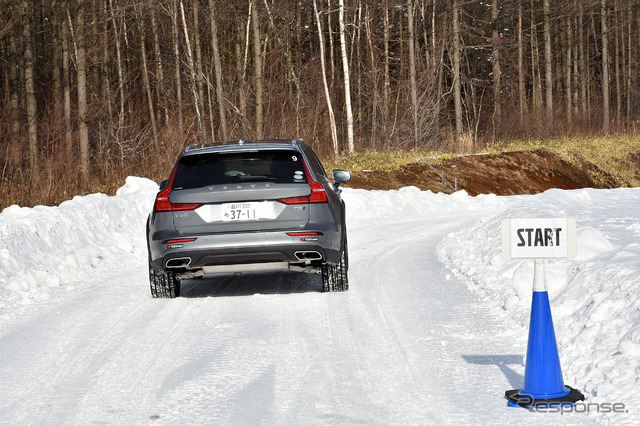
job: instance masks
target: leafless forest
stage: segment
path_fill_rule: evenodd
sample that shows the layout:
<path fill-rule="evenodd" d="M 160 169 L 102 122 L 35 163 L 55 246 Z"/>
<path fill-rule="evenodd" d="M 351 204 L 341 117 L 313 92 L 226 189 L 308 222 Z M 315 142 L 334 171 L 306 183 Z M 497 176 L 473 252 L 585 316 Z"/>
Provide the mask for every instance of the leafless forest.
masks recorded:
<path fill-rule="evenodd" d="M 303 137 L 326 158 L 368 149 L 391 150 L 414 148 L 468 151 L 498 140 L 636 132 L 640 116 L 639 60 L 640 38 L 640 0 L 488 0 L 484 1 L 442 0 L 316 0 L 294 1 L 268 0 L 0 0 L 0 208 L 15 202 L 25 205 L 59 202 L 72 194 L 99 189 L 108 190 L 130 174 L 162 179 L 182 147 L 189 143 L 277 137 Z"/>

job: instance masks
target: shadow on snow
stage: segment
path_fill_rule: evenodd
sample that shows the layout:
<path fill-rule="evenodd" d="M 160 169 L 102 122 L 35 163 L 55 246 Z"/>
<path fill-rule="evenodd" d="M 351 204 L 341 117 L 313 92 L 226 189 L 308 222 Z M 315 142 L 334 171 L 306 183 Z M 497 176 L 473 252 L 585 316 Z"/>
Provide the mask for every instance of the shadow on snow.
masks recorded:
<path fill-rule="evenodd" d="M 321 275 L 298 272 L 282 271 L 274 271 L 272 272 L 252 272 L 239 275 L 231 274 L 208 275 L 200 279 L 182 280 L 180 297 L 189 298 L 245 296 L 260 294 L 294 294 L 312 292 L 321 292 L 322 288 Z"/>

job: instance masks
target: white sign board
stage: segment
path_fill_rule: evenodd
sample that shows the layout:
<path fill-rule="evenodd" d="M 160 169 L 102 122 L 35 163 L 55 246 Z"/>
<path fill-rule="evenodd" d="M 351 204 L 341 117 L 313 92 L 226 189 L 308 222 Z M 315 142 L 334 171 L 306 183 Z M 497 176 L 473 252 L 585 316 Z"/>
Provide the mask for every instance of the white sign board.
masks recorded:
<path fill-rule="evenodd" d="M 572 258 L 576 256 L 577 250 L 577 243 L 576 222 L 575 218 L 536 218 L 532 219 L 507 219 L 502 222 L 502 252 L 504 258 L 530 258 L 534 259 L 557 258 Z"/>

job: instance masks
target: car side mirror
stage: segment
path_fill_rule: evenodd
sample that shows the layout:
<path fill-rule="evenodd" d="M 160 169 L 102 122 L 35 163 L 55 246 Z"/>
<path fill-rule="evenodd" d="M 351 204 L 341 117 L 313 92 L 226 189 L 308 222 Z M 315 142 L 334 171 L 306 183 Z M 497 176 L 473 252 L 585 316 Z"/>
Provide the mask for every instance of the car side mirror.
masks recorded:
<path fill-rule="evenodd" d="M 332 171 L 333 178 L 335 183 L 335 187 L 338 188 L 340 184 L 345 183 L 350 181 L 352 177 L 350 172 L 343 170 L 337 169 Z"/>
<path fill-rule="evenodd" d="M 160 183 L 159 187 L 159 191 L 163 191 L 168 185 L 168 180 L 164 180 Z"/>

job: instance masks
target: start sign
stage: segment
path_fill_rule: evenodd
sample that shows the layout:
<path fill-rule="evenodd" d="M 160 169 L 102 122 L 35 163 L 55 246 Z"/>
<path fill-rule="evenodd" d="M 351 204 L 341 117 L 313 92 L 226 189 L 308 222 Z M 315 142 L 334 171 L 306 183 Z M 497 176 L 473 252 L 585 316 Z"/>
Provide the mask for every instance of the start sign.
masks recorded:
<path fill-rule="evenodd" d="M 555 258 L 572 258 L 576 256 L 577 248 L 576 218 L 536 218 L 534 219 L 507 219 L 502 222 L 502 252 L 504 258 L 532 258 L 536 259 Z"/>

